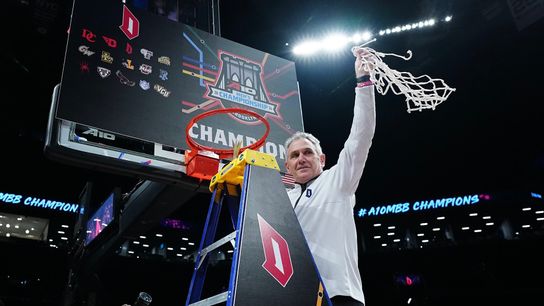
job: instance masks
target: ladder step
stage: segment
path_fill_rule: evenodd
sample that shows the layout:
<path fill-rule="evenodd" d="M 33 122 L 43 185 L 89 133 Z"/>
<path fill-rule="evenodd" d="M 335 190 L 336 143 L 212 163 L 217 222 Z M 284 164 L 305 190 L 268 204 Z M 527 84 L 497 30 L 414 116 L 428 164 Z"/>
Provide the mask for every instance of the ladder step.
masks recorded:
<path fill-rule="evenodd" d="M 220 239 L 206 247 L 201 250 L 200 255 L 200 259 L 198 265 L 196 269 L 199 269 L 203 261 L 208 253 L 236 238 L 237 231 L 236 230 L 221 239 Z"/>
<path fill-rule="evenodd" d="M 200 306 L 215 305 L 226 301 L 228 296 L 229 290 L 224 292 L 216 295 L 200 301 L 190 304 L 188 305 L 191 306 Z"/>

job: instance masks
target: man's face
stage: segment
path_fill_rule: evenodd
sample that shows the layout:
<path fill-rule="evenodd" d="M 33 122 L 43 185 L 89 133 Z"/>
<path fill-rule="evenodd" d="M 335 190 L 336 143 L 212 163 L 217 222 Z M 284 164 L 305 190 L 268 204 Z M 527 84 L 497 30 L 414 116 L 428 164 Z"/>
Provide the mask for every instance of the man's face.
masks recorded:
<path fill-rule="evenodd" d="M 290 145 L 287 152 L 287 160 L 285 164 L 287 170 L 294 178 L 297 183 L 305 183 L 322 172 L 325 164 L 325 155 L 323 154 L 319 155 L 310 141 L 304 138 L 301 138 L 293 141 Z"/>

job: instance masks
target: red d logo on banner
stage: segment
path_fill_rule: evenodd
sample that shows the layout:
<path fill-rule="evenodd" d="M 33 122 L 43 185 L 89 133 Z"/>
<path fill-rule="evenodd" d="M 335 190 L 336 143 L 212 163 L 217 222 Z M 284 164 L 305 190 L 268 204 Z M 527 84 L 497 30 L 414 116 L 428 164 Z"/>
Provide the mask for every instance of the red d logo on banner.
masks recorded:
<path fill-rule="evenodd" d="M 139 35 L 139 21 L 128 8 L 124 4 L 123 7 L 123 12 L 122 23 L 119 27 L 123 33 L 127 36 L 127 38 L 131 40 L 135 38 Z"/>
<path fill-rule="evenodd" d="M 285 239 L 263 218 L 258 214 L 257 214 L 265 259 L 265 260 L 262 266 L 274 279 L 276 279 L 284 288 L 294 273 L 289 250 L 289 247 Z"/>

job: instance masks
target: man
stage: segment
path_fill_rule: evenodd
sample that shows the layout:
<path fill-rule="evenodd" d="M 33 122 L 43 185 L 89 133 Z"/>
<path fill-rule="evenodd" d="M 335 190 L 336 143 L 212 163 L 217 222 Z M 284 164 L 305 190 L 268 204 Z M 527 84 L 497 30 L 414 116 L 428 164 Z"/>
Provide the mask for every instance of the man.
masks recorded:
<path fill-rule="evenodd" d="M 318 140 L 312 134 L 297 132 L 286 141 L 287 155 L 286 168 L 296 181 L 295 187 L 288 194 L 328 294 L 334 306 L 341 305 L 364 305 L 365 301 L 358 265 L 357 237 L 354 217 L 355 193 L 361 178 L 375 129 L 375 111 L 374 88 L 369 80 L 367 68 L 362 66 L 361 57 L 366 54 L 362 49 L 356 49 L 354 53 L 357 84 L 355 95 L 354 115 L 350 133 L 336 165 L 324 171 L 325 158 Z"/>

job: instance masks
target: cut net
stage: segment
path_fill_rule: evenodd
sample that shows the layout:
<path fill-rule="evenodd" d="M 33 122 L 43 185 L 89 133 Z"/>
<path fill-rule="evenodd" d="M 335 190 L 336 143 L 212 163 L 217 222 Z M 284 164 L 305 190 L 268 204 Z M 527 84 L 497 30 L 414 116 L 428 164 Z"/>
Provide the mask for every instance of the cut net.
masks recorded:
<path fill-rule="evenodd" d="M 363 46 L 375 40 L 363 44 L 352 48 L 352 51 L 363 50 L 367 52 L 362 54 L 362 64 L 366 71 L 369 71 L 370 79 L 379 93 L 384 95 L 390 90 L 397 95 L 404 95 L 406 99 L 408 113 L 415 111 L 421 111 L 425 109 L 430 109 L 435 110 L 436 106 L 445 101 L 456 89 L 450 87 L 441 79 L 434 79 L 427 75 L 415 76 L 408 72 L 400 72 L 389 67 L 382 59 L 388 56 L 393 56 L 401 58 L 405 60 L 410 60 L 413 54 L 409 49 L 407 52 L 408 56 L 403 56 L 392 53 L 382 53 Z"/>

